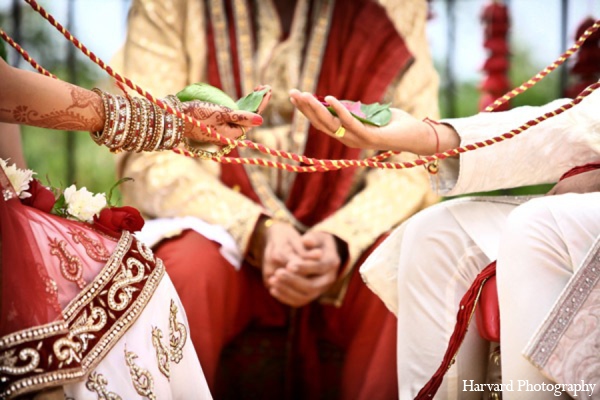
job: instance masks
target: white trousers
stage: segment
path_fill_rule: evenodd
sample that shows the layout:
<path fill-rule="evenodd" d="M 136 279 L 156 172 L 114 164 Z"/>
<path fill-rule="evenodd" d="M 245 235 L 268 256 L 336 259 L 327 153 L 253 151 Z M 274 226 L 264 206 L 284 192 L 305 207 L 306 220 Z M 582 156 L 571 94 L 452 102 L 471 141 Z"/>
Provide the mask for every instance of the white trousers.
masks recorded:
<path fill-rule="evenodd" d="M 398 355 L 400 399 L 413 399 L 421 388 L 439 367 L 454 326 L 459 302 L 477 274 L 493 260 L 497 258 L 497 277 L 501 315 L 501 342 L 503 383 L 513 382 L 513 391 L 503 393 L 503 399 L 541 399 L 556 398 L 553 392 L 517 391 L 520 380 L 532 384 L 550 382 L 520 354 L 523 350 L 600 233 L 600 193 L 539 197 L 518 206 L 494 203 L 484 200 L 461 200 L 444 202 L 421 212 L 401 226 L 402 234 L 399 248 L 395 249 L 398 265 L 397 276 Z M 468 391 L 465 382 L 484 383 L 489 345 L 480 338 L 474 321 L 462 345 L 455 363 L 447 373 L 436 399 L 479 399 L 482 392 Z"/>

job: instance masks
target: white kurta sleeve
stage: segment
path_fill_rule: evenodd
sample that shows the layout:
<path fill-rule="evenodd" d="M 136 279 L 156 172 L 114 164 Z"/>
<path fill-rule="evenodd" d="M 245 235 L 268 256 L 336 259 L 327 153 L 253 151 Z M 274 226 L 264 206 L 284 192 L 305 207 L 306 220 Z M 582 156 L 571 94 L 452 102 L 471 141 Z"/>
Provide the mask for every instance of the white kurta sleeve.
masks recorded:
<path fill-rule="evenodd" d="M 561 114 L 544 121 L 513 138 L 487 147 L 461 154 L 459 160 L 454 158 L 440 162 L 439 187 L 440 194 L 452 196 L 460 194 L 539 184 L 556 182 L 563 173 L 576 166 L 600 160 L 600 119 L 598 115 L 600 108 L 600 92 L 594 92 L 577 105 Z M 498 136 L 563 105 L 568 104 L 569 99 L 555 100 L 545 106 L 535 107 L 525 106 L 504 112 L 482 113 L 466 118 L 444 120 L 443 122 L 453 126 L 459 134 L 463 146 Z"/>

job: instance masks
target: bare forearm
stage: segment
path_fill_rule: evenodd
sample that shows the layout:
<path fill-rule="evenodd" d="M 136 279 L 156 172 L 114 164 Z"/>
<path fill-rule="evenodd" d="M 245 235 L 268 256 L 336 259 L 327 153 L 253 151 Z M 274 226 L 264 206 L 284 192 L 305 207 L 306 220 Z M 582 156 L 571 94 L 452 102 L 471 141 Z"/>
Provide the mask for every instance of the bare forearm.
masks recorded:
<path fill-rule="evenodd" d="M 424 155 L 431 155 L 437 152 L 443 152 L 460 146 L 460 137 L 454 128 L 449 125 L 432 121 L 429 123 L 415 119 L 411 117 L 406 117 L 407 114 L 403 113 L 401 117 L 396 120 L 392 120 L 392 123 L 373 134 L 365 135 L 370 141 L 370 145 L 361 147 L 373 148 L 381 150 L 393 150 L 402 152 L 407 151 L 415 154 Z"/>
<path fill-rule="evenodd" d="M 88 131 L 97 131 L 102 130 L 105 120 L 103 105 L 100 96 L 90 91 L 59 80 L 50 78 L 36 73 L 20 70 L 9 66 L 0 60 L 0 94 L 0 122 L 15 123 L 53 129 Z"/>

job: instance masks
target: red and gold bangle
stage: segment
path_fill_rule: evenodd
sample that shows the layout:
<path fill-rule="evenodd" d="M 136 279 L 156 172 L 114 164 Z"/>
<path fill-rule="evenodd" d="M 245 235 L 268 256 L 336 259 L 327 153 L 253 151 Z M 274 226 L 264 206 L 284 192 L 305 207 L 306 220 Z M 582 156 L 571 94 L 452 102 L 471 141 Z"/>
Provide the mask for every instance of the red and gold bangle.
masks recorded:
<path fill-rule="evenodd" d="M 124 137 L 129 111 L 128 101 L 124 97 L 107 94 L 112 97 L 115 105 L 116 113 L 116 119 L 113 123 L 110 131 L 104 142 L 104 144 L 112 150 L 118 148 L 118 145 Z"/>
<path fill-rule="evenodd" d="M 125 151 L 132 151 L 135 147 L 137 143 L 140 139 L 140 128 L 142 116 L 142 112 L 140 108 L 140 102 L 139 98 L 130 98 L 131 110 L 131 116 L 130 123 L 128 127 L 127 135 L 127 139 L 124 143 L 121 149 Z"/>
<path fill-rule="evenodd" d="M 157 151 L 162 141 L 163 136 L 164 132 L 164 114 L 163 110 L 158 107 L 157 105 L 153 104 L 153 106 L 155 113 L 155 119 L 154 132 L 153 136 L 149 139 L 147 147 L 144 148 L 145 151 Z"/>
<path fill-rule="evenodd" d="M 183 119 L 175 116 L 175 123 L 176 121 L 174 136 L 173 140 L 169 148 L 173 148 L 178 146 L 182 139 L 185 127 L 185 123 Z M 168 95 L 173 104 L 173 108 L 183 114 L 183 109 L 181 101 L 177 97 L 173 95 Z"/>
<path fill-rule="evenodd" d="M 105 113 L 104 127 L 102 131 L 92 132 L 90 134 L 93 140 L 99 145 L 103 145 L 105 141 L 108 136 L 116 116 L 113 99 L 109 94 L 95 87 L 92 91 L 100 95 L 102 100 Z"/>
<path fill-rule="evenodd" d="M 139 99 L 141 116 L 139 130 L 136 136 L 138 140 L 132 148 L 131 151 L 136 151 L 143 146 L 138 143 L 145 143 L 148 133 L 149 129 L 150 109 L 151 111 L 150 103 L 147 99 L 141 98 Z"/>
<path fill-rule="evenodd" d="M 132 140 L 131 133 L 131 126 L 133 121 L 136 116 L 135 111 L 131 102 L 127 97 L 121 96 L 117 96 L 119 99 L 121 107 L 121 114 L 125 109 L 124 118 L 120 118 L 119 125 L 119 130 L 114 143 L 113 151 L 119 151 L 123 149 L 126 143 Z"/>
<path fill-rule="evenodd" d="M 141 152 L 147 144 L 146 142 L 152 140 L 155 129 L 155 110 L 153 104 L 148 101 L 144 103 L 144 107 L 146 114 L 145 126 L 142 127 L 143 131 L 140 140 L 137 144 L 134 150 L 136 152 Z"/>

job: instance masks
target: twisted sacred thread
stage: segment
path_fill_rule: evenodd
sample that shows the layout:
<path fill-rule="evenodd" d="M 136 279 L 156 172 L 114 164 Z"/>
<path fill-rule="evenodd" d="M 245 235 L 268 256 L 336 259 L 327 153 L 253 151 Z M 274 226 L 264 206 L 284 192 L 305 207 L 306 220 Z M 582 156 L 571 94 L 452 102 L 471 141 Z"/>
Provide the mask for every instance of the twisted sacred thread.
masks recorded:
<path fill-rule="evenodd" d="M 548 66 L 524 83 L 494 101 L 494 103 L 483 110 L 487 112 L 492 111 L 499 106 L 532 87 L 563 63 L 577 51 L 589 36 L 595 32 L 600 26 L 600 20 L 597 21 L 582 34 L 574 44 L 555 60 L 552 64 Z"/>
<path fill-rule="evenodd" d="M 17 51 L 32 67 L 42 74 L 47 76 L 53 78 L 57 79 L 57 77 L 45 69 L 40 65 L 19 45 L 9 36 L 5 32 L 1 27 L 0 30 L 0 37 Z"/>
<path fill-rule="evenodd" d="M 531 88 L 551 72 L 561 65 L 578 50 L 588 37 L 596 31 L 600 26 L 600 21 L 597 21 L 581 35 L 572 47 L 568 49 L 552 63 L 527 81 L 522 84 L 518 87 L 513 89 L 494 101 L 491 105 L 487 106 L 484 110 L 485 112 L 489 112 L 493 111 L 500 106 L 513 98 Z M 400 152 L 388 151 L 370 158 L 369 160 L 378 161 L 385 159 Z"/>
<path fill-rule="evenodd" d="M 30 6 L 47 20 L 90 59 L 104 70 L 118 82 L 123 83 L 169 113 L 187 121 L 200 128 L 212 137 L 227 145 L 248 147 L 259 151 L 263 153 L 311 165 L 303 166 L 297 166 L 274 161 L 255 158 L 212 157 L 211 160 L 222 163 L 237 164 L 249 164 L 281 169 L 293 172 L 317 172 L 334 170 L 351 167 L 366 167 L 386 169 L 403 169 L 415 167 L 431 162 L 492 145 L 515 136 L 547 119 L 555 116 L 573 107 L 599 87 L 599 83 L 593 84 L 580 93 L 574 100 L 560 107 L 499 136 L 479 142 L 432 155 L 411 162 L 393 163 L 380 161 L 398 152 L 389 151 L 367 159 L 359 160 L 321 160 L 279 150 L 275 150 L 248 140 L 242 141 L 233 140 L 225 137 L 207 127 L 199 121 L 178 111 L 173 109 L 138 86 L 128 79 L 121 76 L 89 50 L 76 38 L 39 5 L 35 0 L 25 0 Z M 519 94 L 530 88 L 563 63 L 575 52 L 588 37 L 600 27 L 600 21 L 596 21 L 593 26 L 587 29 L 575 44 L 550 65 L 523 84 L 517 88 L 510 91 L 484 110 L 490 111 Z M 173 152 L 190 157 L 197 157 L 188 151 L 174 148 Z M 27 56 L 26 60 L 31 63 L 31 57 Z M 13 40 L 13 47 L 18 46 Z"/>

